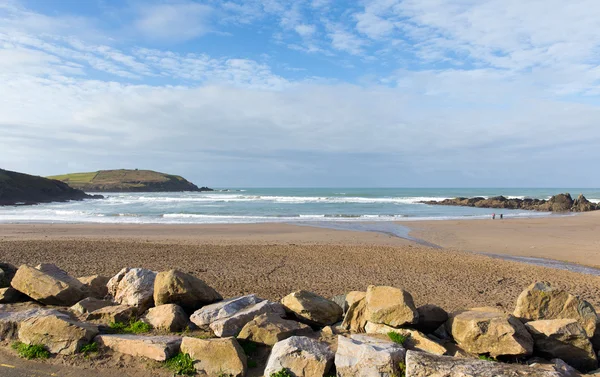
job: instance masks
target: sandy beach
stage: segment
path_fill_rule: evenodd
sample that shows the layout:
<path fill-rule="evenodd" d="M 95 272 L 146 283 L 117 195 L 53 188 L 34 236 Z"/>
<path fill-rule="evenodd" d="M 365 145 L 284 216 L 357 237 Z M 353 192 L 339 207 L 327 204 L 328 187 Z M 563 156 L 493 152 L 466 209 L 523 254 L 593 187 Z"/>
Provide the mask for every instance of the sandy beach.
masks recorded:
<path fill-rule="evenodd" d="M 306 289 L 328 296 L 364 289 L 371 283 L 404 287 L 412 293 L 417 304 L 434 303 L 450 310 L 476 306 L 499 306 L 511 311 L 518 294 L 533 281 L 548 281 L 581 296 L 595 305 L 600 305 L 599 277 L 502 260 L 468 252 L 477 251 L 549 258 L 600 266 L 597 226 L 598 214 L 587 214 L 583 216 L 495 221 L 449 221 L 409 223 L 414 235 L 445 247 L 441 249 L 425 247 L 406 240 L 378 233 L 343 231 L 283 224 L 211 225 L 72 225 L 66 224 L 0 225 L 0 259 L 15 264 L 55 263 L 75 276 L 94 274 L 113 275 L 124 266 L 149 268 L 157 271 L 175 268 L 197 275 L 227 297 L 254 292 L 269 299 L 278 299 L 296 289 Z"/>

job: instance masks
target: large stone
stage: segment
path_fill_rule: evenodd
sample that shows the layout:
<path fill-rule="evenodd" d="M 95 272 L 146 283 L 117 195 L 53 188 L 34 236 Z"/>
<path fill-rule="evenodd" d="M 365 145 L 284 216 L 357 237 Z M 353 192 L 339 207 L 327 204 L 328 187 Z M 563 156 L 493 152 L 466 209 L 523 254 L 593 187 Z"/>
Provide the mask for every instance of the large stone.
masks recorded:
<path fill-rule="evenodd" d="M 188 327 L 189 322 L 188 317 L 184 310 L 179 306 L 175 304 L 165 304 L 149 309 L 143 318 L 143 321 L 151 325 L 153 328 L 175 332 L 181 331 Z"/>
<path fill-rule="evenodd" d="M 69 316 L 65 313 L 60 312 L 54 309 L 34 308 L 29 308 L 25 310 L 17 311 L 0 312 L 0 340 L 7 340 L 16 339 L 18 336 L 18 331 L 21 324 L 28 319 L 36 317 L 51 316 L 51 315 L 58 316 L 69 319 Z"/>
<path fill-rule="evenodd" d="M 365 327 L 365 331 L 369 334 L 388 334 L 391 332 L 395 332 L 407 338 L 403 346 L 408 349 L 422 351 L 440 355 L 444 355 L 447 351 L 446 348 L 430 339 L 424 334 L 416 330 L 400 328 L 395 328 L 385 325 L 368 322 Z"/>
<path fill-rule="evenodd" d="M 538 282 L 531 285 L 519 295 L 514 313 L 514 315 L 524 321 L 552 319 L 576 319 L 580 323 L 587 333 L 588 337 L 592 337 L 594 334 L 598 317 L 592 305 L 585 301 L 563 290 L 551 287 L 549 283 Z"/>
<path fill-rule="evenodd" d="M 415 307 L 412 296 L 407 291 L 397 288 L 385 286 L 369 286 L 366 295 L 366 310 L 365 314 L 366 318 L 369 322 L 388 325 L 394 327 L 398 327 L 404 325 L 417 323 L 418 319 L 418 313 Z"/>
<path fill-rule="evenodd" d="M 278 314 L 269 313 L 258 316 L 244 326 L 238 336 L 238 339 L 242 339 L 265 345 L 271 346 L 280 341 L 295 335 L 308 335 L 312 330 L 309 326 L 295 321 L 282 319 Z"/>
<path fill-rule="evenodd" d="M 69 309 L 77 315 L 83 315 L 103 308 L 109 306 L 115 306 L 116 304 L 112 301 L 96 299 L 96 298 L 89 297 L 80 301 L 74 305 Z"/>
<path fill-rule="evenodd" d="M 52 276 L 70 285 L 76 287 L 85 293 L 86 290 L 84 284 L 77 279 L 71 276 L 65 271 L 60 268 L 54 264 L 48 263 L 43 263 L 36 266 L 35 268 L 40 271 Z"/>
<path fill-rule="evenodd" d="M 435 355 L 427 353 L 415 351 L 407 351 L 406 360 L 406 376 L 409 377 L 563 377 L 559 372 L 553 371 L 548 371 L 520 364 L 510 364 L 467 358 L 463 358 Z"/>
<path fill-rule="evenodd" d="M 90 297 L 100 299 L 104 299 L 108 295 L 108 291 L 107 284 L 110 279 L 106 276 L 94 275 L 89 276 L 80 277 L 76 279 L 83 284 L 86 290 Z"/>
<path fill-rule="evenodd" d="M 132 268 L 123 275 L 117 285 L 114 297 L 114 301 L 120 304 L 137 307 L 140 313 L 141 313 L 153 306 L 154 302 L 153 297 L 156 273 L 150 270 L 141 268 Z"/>
<path fill-rule="evenodd" d="M 448 317 L 448 313 L 443 309 L 438 306 L 430 304 L 426 304 L 417 308 L 418 316 L 418 322 L 415 326 L 418 330 L 422 331 L 427 334 L 432 333 L 447 321 Z"/>
<path fill-rule="evenodd" d="M 215 321 L 226 318 L 250 306 L 265 300 L 258 298 L 255 294 L 242 296 L 229 299 L 205 306 L 193 313 L 190 319 L 196 326 L 207 329 L 210 324 Z"/>
<path fill-rule="evenodd" d="M 241 377 L 245 375 L 247 368 L 247 359 L 242 348 L 235 338 L 207 339 L 201 339 L 188 337 L 184 337 L 181 346 L 181 352 L 189 354 L 194 361 L 194 365 L 197 371 L 208 376 L 219 376 L 223 375 L 237 377 Z"/>
<path fill-rule="evenodd" d="M 0 302 L 1 304 L 10 303 L 14 303 L 22 300 L 26 298 L 25 296 L 15 289 L 11 287 L 6 287 L 8 288 L 0 288 Z"/>
<path fill-rule="evenodd" d="M 247 307 L 228 317 L 220 319 L 211 323 L 209 326 L 213 333 L 219 337 L 237 336 L 245 325 L 256 317 L 263 314 L 270 313 L 283 317 L 285 315 L 285 311 L 282 305 L 278 303 L 265 300 L 256 304 Z"/>
<path fill-rule="evenodd" d="M 10 287 L 11 282 L 17 270 L 17 268 L 11 264 L 7 263 L 0 263 L 0 288 L 5 288 Z"/>
<path fill-rule="evenodd" d="M 335 356 L 335 364 L 337 377 L 391 377 L 400 375 L 399 365 L 404 362 L 405 354 L 405 349 L 393 342 L 379 339 L 364 335 L 357 334 L 347 338 L 343 336 L 338 336 L 337 350 Z"/>
<path fill-rule="evenodd" d="M 365 331 L 364 328 L 367 322 L 366 313 L 367 309 L 366 304 L 366 298 L 363 298 L 356 301 L 351 304 L 346 312 L 344 319 L 341 327 L 352 332 L 360 333 Z"/>
<path fill-rule="evenodd" d="M 106 285 L 107 289 L 108 295 L 113 298 L 116 296 L 118 287 L 120 282 L 123 278 L 127 272 L 128 272 L 132 269 L 130 268 L 126 267 L 122 269 L 117 273 L 117 274 L 110 278 Z"/>
<path fill-rule="evenodd" d="M 322 377 L 327 374 L 333 363 L 334 353 L 327 343 L 306 337 L 300 336 L 294 336 L 281 341 L 275 344 L 268 359 L 264 374 L 266 377 L 283 369 L 287 369 L 293 376 L 300 377 Z"/>
<path fill-rule="evenodd" d="M 45 346 L 52 353 L 67 355 L 73 354 L 79 351 L 81 347 L 89 343 L 98 333 L 97 327 L 91 324 L 79 322 L 60 316 L 49 316 L 28 318 L 20 326 L 18 332 L 18 337 L 20 341 L 26 344 L 39 344 Z"/>
<path fill-rule="evenodd" d="M 516 318 L 511 315 L 506 314 L 494 308 L 476 308 L 470 310 L 454 313 L 450 317 L 446 325 L 454 339 L 465 351 L 477 354 L 489 354 L 494 357 L 503 355 L 520 356 L 532 354 L 533 348 L 533 339 L 523 324 Z"/>
<path fill-rule="evenodd" d="M 345 299 L 345 311 L 347 311 L 354 303 L 363 299 L 366 297 L 366 292 L 360 291 L 351 291 L 346 294 Z"/>
<path fill-rule="evenodd" d="M 557 320 L 544 320 L 532 321 L 524 324 L 532 335 L 535 343 L 533 348 L 537 354 L 551 358 L 558 358 L 563 360 L 572 366 L 582 371 L 588 371 L 597 368 L 597 357 L 584 329 L 576 319 L 561 319 Z"/>
<path fill-rule="evenodd" d="M 116 322 L 124 323 L 128 323 L 131 319 L 135 318 L 137 312 L 137 308 L 129 306 L 123 305 L 116 305 L 114 306 L 108 306 L 94 311 L 89 313 L 85 316 L 85 320 L 103 324 L 118 323 Z"/>
<path fill-rule="evenodd" d="M 189 274 L 176 270 L 171 270 L 158 273 L 154 285 L 154 299 L 156 306 L 171 303 L 179 305 L 185 310 L 190 313 L 206 305 L 222 300 L 222 296 L 203 281 Z"/>
<path fill-rule="evenodd" d="M 35 300 L 47 305 L 70 306 L 84 298 L 84 293 L 81 289 L 81 283 L 73 284 L 71 279 L 67 279 L 61 271 L 55 270 L 45 272 L 25 265 L 20 266 L 11 282 L 12 287 Z"/>
<path fill-rule="evenodd" d="M 128 334 L 103 334 L 95 337 L 94 340 L 99 345 L 110 349 L 116 352 L 138 357 L 143 357 L 158 361 L 164 361 L 178 353 L 182 342 L 182 338 L 177 336 L 144 336 Z"/>
<path fill-rule="evenodd" d="M 286 296 L 281 300 L 281 304 L 299 320 L 308 324 L 321 326 L 332 325 L 342 319 L 343 313 L 343 309 L 334 302 L 311 292 L 301 290 L 292 293 Z"/>

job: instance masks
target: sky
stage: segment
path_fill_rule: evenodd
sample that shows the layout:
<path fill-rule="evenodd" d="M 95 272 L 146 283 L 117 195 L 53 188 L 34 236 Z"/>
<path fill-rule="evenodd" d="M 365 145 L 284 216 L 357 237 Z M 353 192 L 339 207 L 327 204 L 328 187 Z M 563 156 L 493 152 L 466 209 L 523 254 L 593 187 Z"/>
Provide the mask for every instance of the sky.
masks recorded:
<path fill-rule="evenodd" d="M 0 167 L 38 175 L 123 168 L 151 169 L 184 176 L 200 186 L 224 187 L 600 187 L 600 3 L 596 0 L 383 0 L 346 1 L 324 0 L 120 0 L 0 0 Z"/>

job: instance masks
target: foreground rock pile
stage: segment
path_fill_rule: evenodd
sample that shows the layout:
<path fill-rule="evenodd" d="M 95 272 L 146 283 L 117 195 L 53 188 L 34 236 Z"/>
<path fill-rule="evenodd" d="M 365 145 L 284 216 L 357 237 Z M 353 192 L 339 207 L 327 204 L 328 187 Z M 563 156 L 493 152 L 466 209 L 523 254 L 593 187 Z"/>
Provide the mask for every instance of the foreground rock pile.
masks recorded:
<path fill-rule="evenodd" d="M 449 313 L 432 304 L 416 307 L 410 293 L 400 288 L 370 285 L 364 292 L 354 291 L 330 300 L 307 291 L 296 291 L 276 302 L 249 295 L 225 299 L 205 282 L 191 275 L 176 270 L 156 272 L 140 268 L 125 268 L 111 278 L 98 276 L 74 278 L 56 266 L 47 264 L 16 267 L 0 263 L 0 340 L 41 346 L 54 355 L 73 355 L 92 343 L 104 350 L 163 362 L 181 353 L 189 355 L 198 374 L 212 376 L 245 376 L 251 368 L 254 374 L 272 375 L 284 370 L 292 376 L 475 376 L 577 376 L 597 370 L 600 339 L 597 314 L 590 303 L 546 283 L 534 283 L 520 294 L 512 314 L 491 307 L 475 308 Z M 140 320 L 152 329 L 144 334 L 114 333 L 115 323 L 131 324 Z M 249 359 L 248 344 L 266 351 L 263 360 Z"/>
<path fill-rule="evenodd" d="M 468 198 L 460 197 L 452 199 L 446 199 L 439 201 L 423 201 L 419 203 L 434 205 L 459 206 L 463 206 L 483 208 L 516 209 L 551 212 L 584 212 L 600 210 L 600 204 L 592 203 L 585 196 L 580 195 L 574 200 L 569 193 L 554 195 L 549 200 L 524 198 L 526 199 L 512 198 L 507 198 L 503 196 L 492 197 L 490 198 L 478 197 Z"/>

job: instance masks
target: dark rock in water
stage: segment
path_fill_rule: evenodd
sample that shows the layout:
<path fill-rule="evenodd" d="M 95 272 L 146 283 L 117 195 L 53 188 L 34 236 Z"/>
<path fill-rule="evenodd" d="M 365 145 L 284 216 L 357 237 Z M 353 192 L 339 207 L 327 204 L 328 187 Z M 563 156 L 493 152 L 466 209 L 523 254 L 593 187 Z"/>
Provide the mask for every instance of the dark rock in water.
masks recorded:
<path fill-rule="evenodd" d="M 464 206 L 482 208 L 515 209 L 552 212 L 583 212 L 599 210 L 600 206 L 590 202 L 583 195 L 579 195 L 579 197 L 574 201 L 569 193 L 555 195 L 547 200 L 526 198 L 524 199 L 508 198 L 501 196 L 486 198 L 481 197 L 467 198 L 461 197 L 439 201 L 423 201 L 419 203 L 434 205 L 459 206 Z"/>
<path fill-rule="evenodd" d="M 0 169 L 0 206 L 5 205 L 27 205 L 51 202 L 63 202 L 72 200 L 95 199 L 104 198 L 100 195 L 89 195 L 80 190 L 72 188 L 66 183 L 56 180 Z"/>

